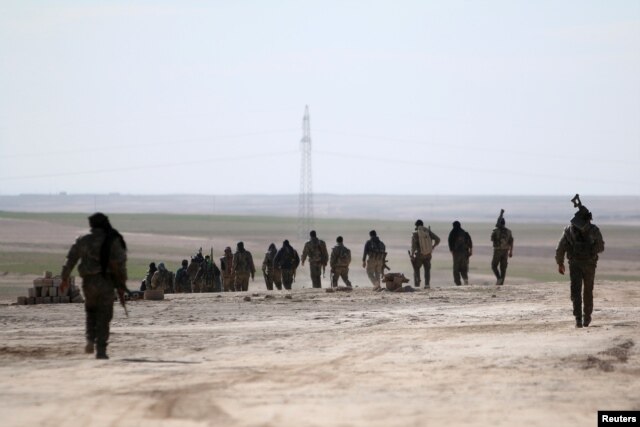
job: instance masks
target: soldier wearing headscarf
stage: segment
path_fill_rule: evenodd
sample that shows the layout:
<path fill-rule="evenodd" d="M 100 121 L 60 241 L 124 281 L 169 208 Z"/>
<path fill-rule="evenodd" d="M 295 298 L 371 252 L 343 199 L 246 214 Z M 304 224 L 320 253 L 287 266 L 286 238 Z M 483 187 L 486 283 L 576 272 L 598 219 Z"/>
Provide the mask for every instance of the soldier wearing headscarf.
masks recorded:
<path fill-rule="evenodd" d="M 174 273 L 166 269 L 164 263 L 160 262 L 158 265 L 158 270 L 154 274 L 151 280 L 151 285 L 150 289 L 155 290 L 161 290 L 165 293 L 174 293 Z"/>
<path fill-rule="evenodd" d="M 462 229 L 459 221 L 454 221 L 452 224 L 453 227 L 448 238 L 448 245 L 453 258 L 453 272 L 454 282 L 456 286 L 461 286 L 461 277 L 464 281 L 464 285 L 468 285 L 468 281 L 469 259 L 472 255 L 473 251 L 472 241 L 469 233 Z"/>
<path fill-rule="evenodd" d="M 127 272 L 126 265 L 127 257 L 126 253 L 127 247 L 122 235 L 112 227 L 107 216 L 101 213 L 96 213 L 89 217 L 90 233 L 78 238 L 69 251 L 61 273 L 62 281 L 60 288 L 63 294 L 67 288 L 70 275 L 79 260 L 78 272 L 82 279 L 82 285 L 85 301 L 86 327 L 86 341 L 85 352 L 92 355 L 95 349 L 97 359 L 108 359 L 106 351 L 108 343 L 110 328 L 110 324 L 113 314 L 114 290 L 118 288 L 126 288 Z"/>
<path fill-rule="evenodd" d="M 278 251 L 274 259 L 274 266 L 281 270 L 282 280 L 283 285 L 286 290 L 291 290 L 297 267 L 300 263 L 300 258 L 297 251 L 291 246 L 289 240 L 284 240 L 282 246 Z"/>

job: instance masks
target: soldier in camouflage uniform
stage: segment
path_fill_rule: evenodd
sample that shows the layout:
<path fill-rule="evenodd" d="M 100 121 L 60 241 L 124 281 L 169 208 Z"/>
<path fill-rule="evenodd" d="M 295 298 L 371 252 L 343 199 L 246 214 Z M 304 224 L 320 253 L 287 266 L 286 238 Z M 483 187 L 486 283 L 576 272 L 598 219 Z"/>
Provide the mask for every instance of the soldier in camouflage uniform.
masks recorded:
<path fill-rule="evenodd" d="M 275 244 L 271 243 L 265 255 L 262 265 L 262 270 L 265 280 L 266 286 L 268 290 L 273 290 L 274 283 L 278 290 L 282 290 L 282 284 L 281 269 L 274 267 L 274 261 L 277 251 Z"/>
<path fill-rule="evenodd" d="M 453 258 L 453 275 L 456 286 L 461 286 L 461 276 L 465 285 L 468 285 L 468 281 L 469 259 L 472 255 L 473 251 L 472 246 L 472 241 L 470 235 L 463 229 L 462 229 L 459 221 L 453 221 L 453 227 L 448 238 L 448 245 Z"/>
<path fill-rule="evenodd" d="M 238 242 L 236 252 L 233 257 L 232 271 L 235 276 L 235 291 L 248 291 L 249 281 L 249 276 L 253 281 L 255 273 L 255 267 L 251 253 L 244 248 L 244 242 Z"/>
<path fill-rule="evenodd" d="M 149 268 L 141 285 L 140 290 L 144 292 L 148 287 L 150 289 L 151 280 L 154 274 L 157 270 L 157 268 L 155 262 L 151 262 L 149 265 Z"/>
<path fill-rule="evenodd" d="M 69 277 L 75 265 L 79 260 L 78 272 L 83 280 L 82 286 L 85 299 L 86 327 L 86 341 L 85 352 L 90 354 L 94 352 L 94 344 L 97 348 L 96 359 L 108 359 L 106 351 L 108 343 L 110 322 L 113 315 L 114 289 L 126 287 L 127 274 L 126 265 L 126 245 L 124 239 L 117 230 L 113 229 L 107 216 L 101 213 L 97 213 L 89 217 L 90 233 L 77 239 L 70 249 L 61 273 L 62 281 L 60 286 L 62 293 L 67 289 Z"/>
<path fill-rule="evenodd" d="M 225 292 L 234 291 L 235 289 L 235 278 L 233 274 L 232 268 L 233 264 L 233 255 L 232 251 L 230 247 L 226 247 L 224 251 L 224 256 L 220 260 L 221 266 L 223 287 Z"/>
<path fill-rule="evenodd" d="M 288 240 L 284 240 L 281 248 L 277 253 L 274 259 L 274 267 L 280 269 L 282 277 L 282 281 L 283 285 L 286 290 L 291 290 L 293 281 L 295 277 L 295 273 L 300 261 L 298 253 L 290 244 Z"/>
<path fill-rule="evenodd" d="M 211 258 L 208 254 L 200 265 L 200 268 L 195 278 L 195 282 L 200 284 L 201 292 L 221 292 L 220 277 L 221 273 L 215 262 L 213 262 Z"/>
<path fill-rule="evenodd" d="M 424 268 L 425 289 L 430 289 L 430 276 L 432 253 L 435 248 L 440 244 L 440 238 L 430 230 L 430 227 L 424 227 L 423 221 L 419 219 L 415 223 L 415 230 L 412 234 L 411 243 L 411 260 L 414 272 L 414 287 L 420 287 L 420 269 Z"/>
<path fill-rule="evenodd" d="M 189 277 L 188 270 L 188 266 L 189 262 L 185 259 L 186 260 L 182 260 L 181 267 L 176 271 L 175 276 L 175 293 L 191 293 L 191 283 Z"/>
<path fill-rule="evenodd" d="M 362 261 L 362 265 L 366 270 L 368 276 L 373 285 L 374 290 L 380 289 L 381 285 L 381 279 L 384 273 L 385 260 L 386 254 L 386 247 L 383 242 L 379 239 L 375 230 L 369 231 L 370 239 L 365 243 Z"/>
<path fill-rule="evenodd" d="M 330 259 L 330 263 L 332 283 L 332 287 L 338 287 L 338 279 L 341 278 L 347 287 L 352 287 L 351 283 L 348 278 L 349 268 L 351 260 L 351 251 L 343 245 L 343 236 L 338 236 L 336 240 L 337 245 L 333 247 Z"/>
<path fill-rule="evenodd" d="M 328 253 L 325 242 L 317 238 L 316 230 L 312 230 L 310 233 L 310 240 L 305 243 L 302 254 L 301 263 L 304 267 L 305 260 L 309 257 L 310 273 L 313 288 L 321 288 L 321 277 L 322 271 L 326 266 L 328 262 Z"/>
<path fill-rule="evenodd" d="M 158 270 L 154 274 L 151 280 L 151 285 L 150 289 L 157 290 L 162 290 L 166 293 L 173 293 L 174 279 L 174 274 L 166 269 L 164 263 L 158 263 Z"/>
<path fill-rule="evenodd" d="M 576 194 L 579 209 L 571 221 L 571 225 L 566 227 L 557 246 L 555 259 L 558 265 L 558 272 L 563 275 L 565 271 L 564 261 L 565 253 L 569 261 L 569 267 L 571 286 L 571 298 L 573 305 L 573 314 L 576 320 L 576 328 L 589 326 L 592 320 L 593 302 L 593 291 L 595 275 L 599 253 L 604 252 L 604 243 L 602 235 L 598 227 L 591 224 L 592 216 L 591 212 L 579 202 L 578 196 Z M 584 294 L 584 319 L 583 316 L 583 292 Z"/>
<path fill-rule="evenodd" d="M 513 244 L 514 242 L 511 230 L 508 229 L 505 225 L 505 219 L 500 217 L 491 235 L 491 240 L 493 244 L 493 256 L 491 264 L 491 267 L 497 279 L 496 285 L 503 285 L 505 279 L 508 262 L 508 258 L 511 258 L 513 253 Z"/>

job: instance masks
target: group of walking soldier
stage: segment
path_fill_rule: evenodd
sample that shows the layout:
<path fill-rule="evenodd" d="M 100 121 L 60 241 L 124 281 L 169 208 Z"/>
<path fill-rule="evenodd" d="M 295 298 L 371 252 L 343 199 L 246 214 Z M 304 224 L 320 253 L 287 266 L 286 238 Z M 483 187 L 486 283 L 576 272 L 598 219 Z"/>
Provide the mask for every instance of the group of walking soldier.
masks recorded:
<path fill-rule="evenodd" d="M 89 217 L 90 233 L 78 238 L 69 250 L 62 272 L 61 292 L 67 291 L 71 273 L 78 262 L 78 272 L 81 277 L 85 303 L 85 352 L 96 355 L 97 359 L 108 359 L 107 349 L 115 292 L 123 305 L 127 278 L 127 246 L 121 234 L 112 227 L 107 215 L 96 213 Z M 226 247 L 218 269 L 212 254 L 203 257 L 201 249 L 189 262 L 184 260 L 175 275 L 166 269 L 164 263 L 151 263 L 141 287 L 172 292 L 248 291 L 249 278 L 254 279 L 255 267 L 251 253 L 245 249 L 243 242 L 238 242 L 236 252 Z M 604 242 L 599 228 L 591 223 L 592 215 L 577 195 L 571 200 L 578 209 L 570 223 L 564 230 L 556 249 L 556 259 L 559 274 L 565 274 L 564 256 L 569 260 L 570 291 L 577 328 L 588 327 L 592 323 L 594 278 L 599 254 L 604 251 Z M 313 288 L 321 288 L 321 274 L 330 263 L 332 286 L 337 286 L 340 277 L 349 288 L 351 283 L 348 277 L 351 253 L 344 245 L 342 236 L 338 236 L 329 257 L 325 242 L 319 239 L 315 231 L 310 231 L 310 239 L 304 246 L 302 259 L 286 239 L 279 250 L 271 243 L 262 264 L 267 289 L 290 289 L 299 264 L 309 260 Z M 429 288 L 432 252 L 440 243 L 440 238 L 418 219 L 411 237 L 411 249 L 409 253 L 414 270 L 415 286 L 420 286 L 420 268 L 424 270 L 425 288 Z M 468 267 L 473 248 L 470 236 L 456 220 L 447 240 L 453 259 L 453 274 L 455 285 L 468 284 Z M 513 235 L 506 226 L 502 211 L 491 236 L 494 251 L 491 267 L 497 279 L 496 285 L 504 284 L 508 260 L 513 254 Z M 380 289 L 380 282 L 386 267 L 386 248 L 374 229 L 365 245 L 362 261 L 374 288 Z"/>

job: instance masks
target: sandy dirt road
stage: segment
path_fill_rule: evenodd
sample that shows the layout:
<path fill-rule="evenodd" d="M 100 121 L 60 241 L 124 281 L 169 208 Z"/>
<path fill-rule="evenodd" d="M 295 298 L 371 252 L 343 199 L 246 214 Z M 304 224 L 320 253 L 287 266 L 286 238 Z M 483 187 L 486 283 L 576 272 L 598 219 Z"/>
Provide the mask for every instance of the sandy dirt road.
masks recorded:
<path fill-rule="evenodd" d="M 594 325 L 584 329 L 574 329 L 567 282 L 532 285 L 445 287 L 411 293 L 375 293 L 368 289 L 332 293 L 311 289 L 293 290 L 290 300 L 285 293 L 172 295 L 162 302 L 139 301 L 129 303 L 129 318 L 116 306 L 108 361 L 98 361 L 83 353 L 83 308 L 82 304 L 15 306 L 7 298 L 0 307 L 0 413 L 3 426 L 379 426 L 576 426 L 595 425 L 597 409 L 640 409 L 640 286 L 633 282 L 596 282 Z"/>

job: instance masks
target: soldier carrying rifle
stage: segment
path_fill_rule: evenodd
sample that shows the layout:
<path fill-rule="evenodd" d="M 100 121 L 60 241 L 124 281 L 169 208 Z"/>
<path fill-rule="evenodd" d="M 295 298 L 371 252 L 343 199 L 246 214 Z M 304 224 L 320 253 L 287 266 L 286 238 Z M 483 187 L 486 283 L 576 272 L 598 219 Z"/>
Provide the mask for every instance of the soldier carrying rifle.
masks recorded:
<path fill-rule="evenodd" d="M 129 291 L 126 287 L 127 273 L 126 265 L 127 257 L 126 253 L 127 247 L 122 235 L 112 227 L 107 216 L 101 213 L 96 213 L 89 217 L 90 233 L 78 238 L 69 251 L 61 275 L 63 281 L 59 287 L 63 294 L 68 286 L 68 279 L 74 267 L 79 260 L 78 271 L 83 280 L 82 286 L 85 299 L 86 327 L 86 340 L 85 353 L 92 354 L 97 346 L 96 359 L 108 359 L 106 351 L 108 343 L 110 328 L 110 324 L 113 314 L 114 290 L 117 290 L 122 305 L 124 306 L 124 293 Z"/>
<path fill-rule="evenodd" d="M 565 271 L 564 261 L 565 253 L 569 261 L 569 267 L 571 286 L 571 298 L 573 305 L 573 314 L 576 320 L 576 328 L 588 327 L 592 321 L 593 301 L 593 291 L 595 275 L 599 253 L 604 252 L 604 243 L 602 235 L 598 227 L 591 224 L 592 214 L 581 202 L 577 193 L 571 201 L 578 210 L 574 215 L 570 225 L 565 228 L 556 250 L 556 259 L 559 274 L 564 275 Z M 584 312 L 582 305 L 584 295 Z"/>
<path fill-rule="evenodd" d="M 497 279 L 496 285 L 503 285 L 505 279 L 508 262 L 508 258 L 511 258 L 513 254 L 513 248 L 514 242 L 511 230 L 505 226 L 504 209 L 501 209 L 496 225 L 491 235 L 491 239 L 493 246 L 493 256 L 491 264 L 491 267 Z"/>

